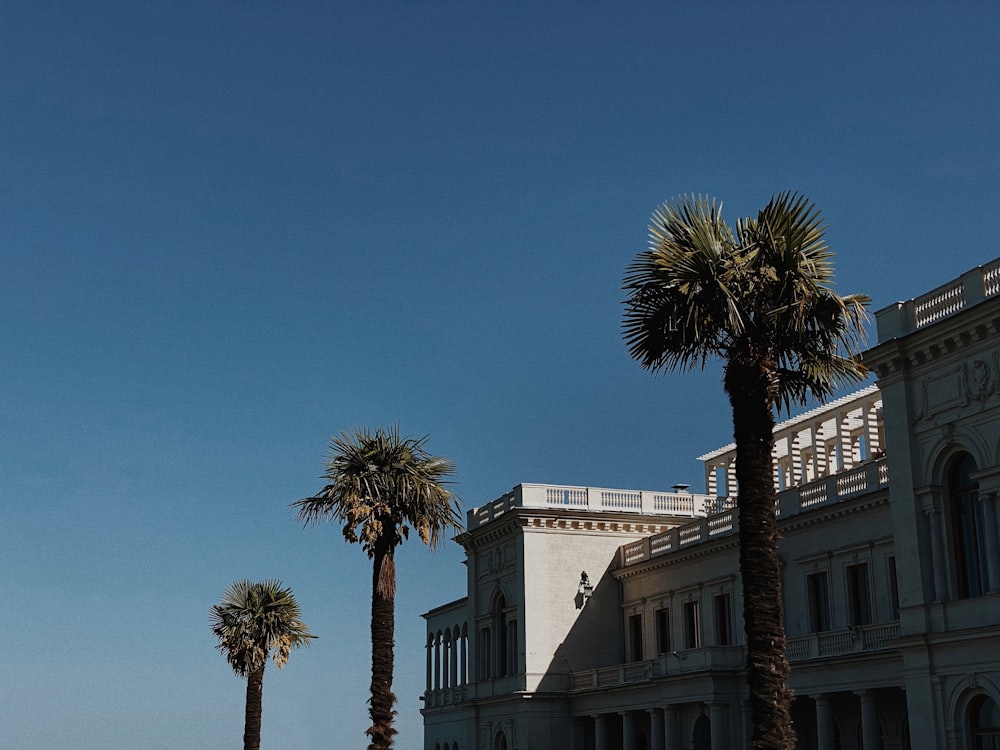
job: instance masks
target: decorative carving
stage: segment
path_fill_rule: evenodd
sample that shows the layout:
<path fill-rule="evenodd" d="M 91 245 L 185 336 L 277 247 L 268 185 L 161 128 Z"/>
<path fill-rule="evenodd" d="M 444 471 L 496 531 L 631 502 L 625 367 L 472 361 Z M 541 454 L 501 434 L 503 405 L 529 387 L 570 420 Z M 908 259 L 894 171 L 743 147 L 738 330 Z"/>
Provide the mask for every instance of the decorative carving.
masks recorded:
<path fill-rule="evenodd" d="M 991 382 L 993 378 L 988 363 L 982 359 L 978 359 L 966 364 L 966 383 L 968 399 L 981 402 L 985 401 L 989 394 Z"/>

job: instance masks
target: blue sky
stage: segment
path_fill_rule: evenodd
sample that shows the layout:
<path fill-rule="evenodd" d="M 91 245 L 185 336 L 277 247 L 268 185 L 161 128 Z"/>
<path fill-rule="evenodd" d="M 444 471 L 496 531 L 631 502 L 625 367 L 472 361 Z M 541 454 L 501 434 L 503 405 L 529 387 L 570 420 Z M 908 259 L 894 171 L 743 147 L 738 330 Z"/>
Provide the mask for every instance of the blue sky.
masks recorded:
<path fill-rule="evenodd" d="M 316 3 L 46 2 L 0 4 L 0 452 L 0 633 L 0 750 L 240 748 L 244 687 L 214 648 L 207 612 L 234 579 L 278 577 L 294 589 L 318 641 L 265 678 L 263 746 L 298 749 L 363 746 L 368 676 L 369 562 L 332 527 L 300 528 L 287 504 L 318 490 L 329 437 L 342 429 L 395 422 L 459 465 L 457 490 L 472 507 L 524 481 L 656 489 L 682 482 L 704 487 L 696 456 L 731 441 L 719 371 L 654 378 L 628 359 L 620 338 L 622 272 L 644 245 L 650 212 L 671 195 L 706 192 L 723 199 L 731 223 L 789 188 L 809 195 L 825 214 L 838 260 L 838 290 L 870 294 L 874 309 L 914 296 L 1000 254 L 1000 65 L 1000 6 L 995 3 Z M 397 626 L 398 744 L 404 750 L 421 746 L 422 612 L 463 594 L 462 551 L 452 542 L 433 556 L 412 542 L 401 553 Z"/>

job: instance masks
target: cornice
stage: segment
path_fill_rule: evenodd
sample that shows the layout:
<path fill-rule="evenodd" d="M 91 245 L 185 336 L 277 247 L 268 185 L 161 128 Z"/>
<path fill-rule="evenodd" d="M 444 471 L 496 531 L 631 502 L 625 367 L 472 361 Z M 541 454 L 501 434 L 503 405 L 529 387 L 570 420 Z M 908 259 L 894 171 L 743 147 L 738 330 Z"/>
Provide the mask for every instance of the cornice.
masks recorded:
<path fill-rule="evenodd" d="M 879 343 L 862 354 L 862 361 L 875 371 L 881 384 L 889 384 L 908 374 L 912 371 L 967 356 L 970 349 L 979 348 L 980 343 L 996 341 L 1000 333 L 1000 298 L 995 298 L 960 313 L 908 334 Z"/>
<path fill-rule="evenodd" d="M 609 571 L 618 580 L 645 574 L 654 570 L 668 567 L 715 555 L 720 552 L 731 550 L 738 550 L 738 533 L 733 533 L 710 541 L 697 543 L 677 550 L 664 553 L 650 559 L 637 562 L 627 566 Z"/>

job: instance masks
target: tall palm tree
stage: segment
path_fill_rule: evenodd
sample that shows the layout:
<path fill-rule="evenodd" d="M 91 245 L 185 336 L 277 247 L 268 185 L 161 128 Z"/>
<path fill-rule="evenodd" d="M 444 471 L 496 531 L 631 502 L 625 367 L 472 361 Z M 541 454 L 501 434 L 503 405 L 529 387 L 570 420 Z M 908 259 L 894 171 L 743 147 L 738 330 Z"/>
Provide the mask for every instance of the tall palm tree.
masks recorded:
<path fill-rule="evenodd" d="M 213 634 L 218 638 L 217 648 L 222 652 L 237 675 L 247 679 L 245 714 L 244 750 L 260 750 L 263 674 L 268 657 L 273 653 L 273 660 L 279 669 L 286 665 L 291 649 L 306 645 L 314 637 L 302 621 L 299 606 L 291 590 L 278 581 L 270 580 L 254 583 L 247 580 L 234 582 L 224 593 L 221 603 L 212 607 L 210 614 Z"/>
<path fill-rule="evenodd" d="M 293 503 L 299 519 L 308 525 L 325 519 L 342 524 L 343 535 L 348 542 L 360 544 L 373 563 L 371 617 L 372 663 L 370 710 L 371 726 L 366 732 L 370 739 L 369 750 L 385 750 L 392 747 L 395 696 L 392 692 L 394 656 L 394 602 L 396 586 L 395 550 L 408 536 L 410 527 L 414 528 L 422 541 L 432 549 L 437 546 L 445 529 L 459 527 L 458 498 L 448 487 L 447 478 L 455 473 L 454 464 L 447 458 L 430 455 L 424 447 L 426 437 L 416 439 L 400 437 L 398 426 L 374 429 L 361 428 L 332 437 L 326 472 L 322 476 L 330 482 L 316 495 Z"/>
<path fill-rule="evenodd" d="M 866 371 L 854 356 L 863 341 L 868 298 L 862 295 L 838 296 L 833 290 L 832 253 L 824 239 L 825 221 L 808 198 L 787 192 L 773 197 L 756 217 L 739 220 L 734 233 L 722 218 L 722 204 L 706 197 L 685 196 L 663 204 L 651 217 L 649 249 L 636 256 L 624 277 L 625 303 L 623 334 L 628 353 L 653 373 L 699 369 L 716 356 L 724 362 L 723 384 L 732 408 L 736 454 L 741 578 L 754 749 L 785 750 L 795 746 L 790 718 L 791 694 L 786 685 L 788 673 L 781 596 L 781 571 L 777 553 L 776 492 L 772 478 L 772 449 L 776 410 L 833 394 L 842 383 L 862 380 Z"/>

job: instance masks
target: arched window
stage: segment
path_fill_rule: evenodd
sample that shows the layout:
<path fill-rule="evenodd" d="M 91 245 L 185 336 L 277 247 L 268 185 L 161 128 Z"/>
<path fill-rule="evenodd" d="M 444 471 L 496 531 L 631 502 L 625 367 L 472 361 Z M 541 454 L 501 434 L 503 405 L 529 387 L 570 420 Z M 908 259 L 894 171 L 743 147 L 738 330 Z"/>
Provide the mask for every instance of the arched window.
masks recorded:
<path fill-rule="evenodd" d="M 508 750 L 507 738 L 504 732 L 501 730 L 495 735 L 492 750 Z"/>
<path fill-rule="evenodd" d="M 981 696 L 972 703 L 969 710 L 970 735 L 972 739 L 972 750 L 1000 750 L 1000 709 L 995 701 L 986 696 Z"/>
<path fill-rule="evenodd" d="M 954 563 L 958 598 L 968 598 L 984 595 L 986 588 L 986 559 L 985 523 L 982 506 L 978 499 L 978 483 L 971 478 L 977 467 L 972 455 L 963 453 L 952 462 L 948 474 L 949 519 L 951 530 Z"/>
<path fill-rule="evenodd" d="M 512 674 L 509 646 L 509 627 L 507 615 L 507 603 L 504 595 L 500 594 L 495 600 L 493 611 L 494 626 L 493 630 L 496 639 L 494 652 L 497 677 L 503 677 Z"/>

